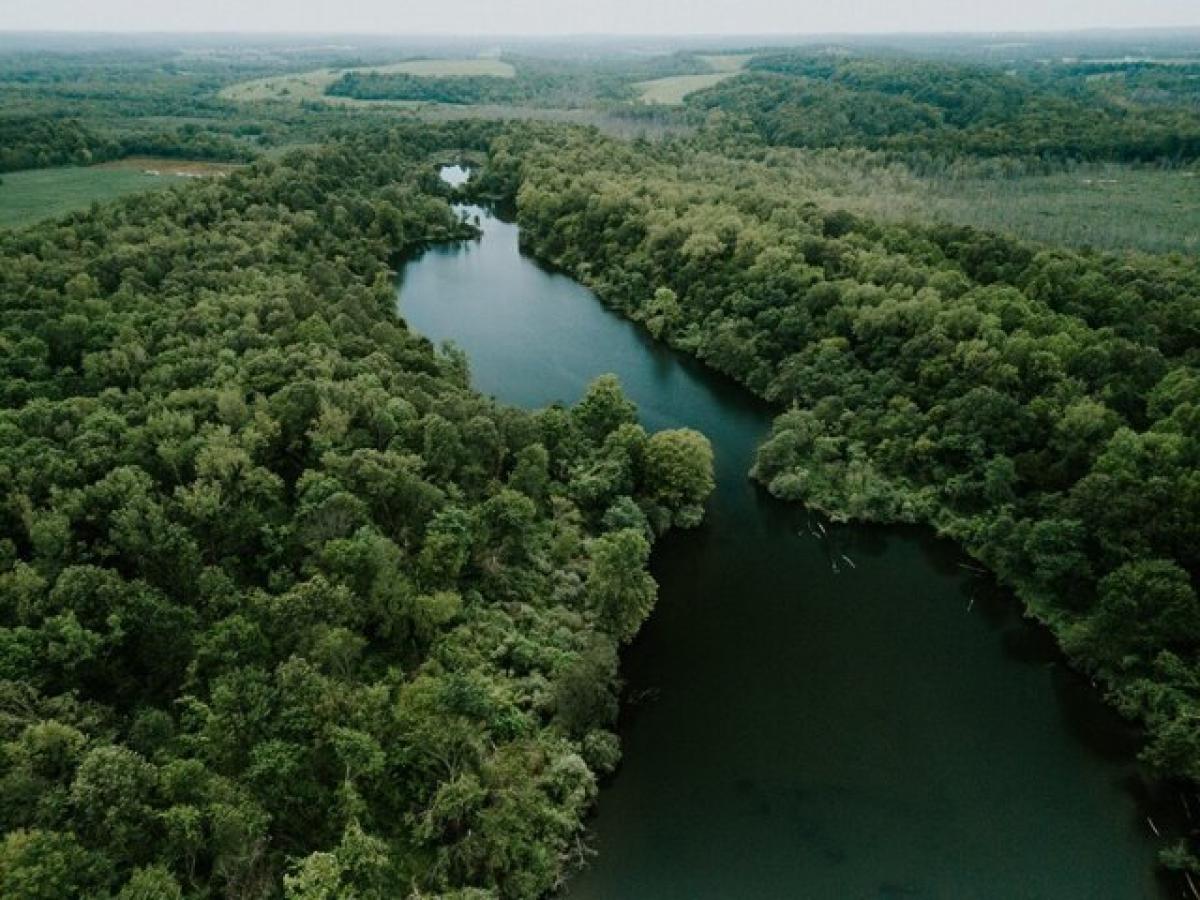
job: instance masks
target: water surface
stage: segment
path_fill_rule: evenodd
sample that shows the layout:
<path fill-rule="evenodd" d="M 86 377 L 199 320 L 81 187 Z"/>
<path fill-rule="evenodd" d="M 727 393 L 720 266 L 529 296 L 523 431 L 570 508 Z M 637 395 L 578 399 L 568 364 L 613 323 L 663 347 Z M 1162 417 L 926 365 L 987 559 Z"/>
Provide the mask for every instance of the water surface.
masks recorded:
<path fill-rule="evenodd" d="M 413 328 L 436 342 L 451 339 L 468 352 L 477 389 L 524 408 L 577 400 L 594 376 L 615 371 L 650 429 L 686 426 L 701 429 L 714 443 L 717 483 L 704 527 L 668 536 L 655 549 L 652 568 L 661 588 L 657 609 L 624 658 L 628 702 L 622 716 L 624 764 L 601 794 L 592 829 L 597 858 L 565 891 L 572 900 L 780 898 L 1149 898 L 1162 896 L 1131 737 L 1082 680 L 1063 667 L 1046 633 L 1019 620 L 1012 603 L 950 547 L 920 531 L 820 524 L 799 507 L 775 502 L 746 478 L 755 448 L 769 430 L 771 411 L 747 391 L 649 339 L 639 328 L 605 309 L 589 290 L 519 254 L 516 226 L 472 207 L 484 227 L 482 240 L 430 248 L 401 272 L 400 312 Z"/>
<path fill-rule="evenodd" d="M 469 180 L 470 174 L 469 168 L 456 164 L 441 167 L 440 175 L 443 181 L 453 187 L 457 187 L 464 184 Z"/>

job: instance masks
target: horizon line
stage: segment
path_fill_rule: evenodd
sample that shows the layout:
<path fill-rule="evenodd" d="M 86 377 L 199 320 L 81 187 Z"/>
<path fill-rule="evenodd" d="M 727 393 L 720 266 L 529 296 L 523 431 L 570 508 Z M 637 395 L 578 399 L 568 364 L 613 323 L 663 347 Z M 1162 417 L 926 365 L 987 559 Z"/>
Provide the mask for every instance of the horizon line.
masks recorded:
<path fill-rule="evenodd" d="M 1124 25 L 1103 25 L 1015 28 L 883 30 L 879 31 L 680 32 L 556 31 L 538 32 L 481 32 L 473 33 L 433 31 L 367 31 L 243 29 L 173 29 L 169 28 L 127 29 L 0 28 L 0 35 L 104 36 L 109 37 L 129 36 L 268 37 L 436 38 L 443 40 L 471 41 L 484 38 L 579 39 L 613 38 L 622 39 L 654 38 L 699 39 L 782 39 L 795 38 L 919 36 L 946 37 L 1000 35 L 1059 35 L 1105 33 L 1187 32 L 1200 30 L 1200 21 L 1187 25 L 1159 24 L 1130 26 Z"/>

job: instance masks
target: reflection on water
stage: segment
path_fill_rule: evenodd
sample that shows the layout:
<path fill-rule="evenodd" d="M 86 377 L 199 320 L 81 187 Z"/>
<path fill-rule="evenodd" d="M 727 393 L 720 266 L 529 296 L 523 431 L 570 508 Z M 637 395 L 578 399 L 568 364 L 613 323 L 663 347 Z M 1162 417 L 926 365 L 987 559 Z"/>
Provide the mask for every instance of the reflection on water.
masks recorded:
<path fill-rule="evenodd" d="M 441 179 L 452 187 L 458 187 L 466 183 L 470 177 L 470 169 L 457 164 L 455 165 L 441 167 Z"/>
<path fill-rule="evenodd" d="M 1080 678 L 1064 668 L 1045 633 L 1020 620 L 1011 601 L 948 544 L 921 530 L 831 524 L 797 506 L 775 502 L 746 478 L 754 450 L 770 427 L 770 411 L 740 387 L 655 343 L 633 325 L 608 311 L 584 287 L 519 255 L 516 227 L 474 207 L 484 227 L 481 241 L 432 248 L 404 268 L 400 290 L 400 311 L 414 329 L 438 343 L 449 338 L 468 352 L 475 386 L 509 403 L 530 407 L 576 399 L 598 373 L 617 372 L 648 428 L 691 426 L 714 441 L 718 485 L 702 528 L 669 535 L 657 545 L 651 566 L 660 584 L 660 605 L 623 660 L 630 699 L 622 718 L 624 766 L 602 792 L 591 839 L 599 855 L 566 893 L 574 900 L 597 898 L 1145 898 L 1161 896 L 1154 872 L 1155 845 L 1139 805 L 1148 789 L 1132 760 L 1130 735 Z"/>

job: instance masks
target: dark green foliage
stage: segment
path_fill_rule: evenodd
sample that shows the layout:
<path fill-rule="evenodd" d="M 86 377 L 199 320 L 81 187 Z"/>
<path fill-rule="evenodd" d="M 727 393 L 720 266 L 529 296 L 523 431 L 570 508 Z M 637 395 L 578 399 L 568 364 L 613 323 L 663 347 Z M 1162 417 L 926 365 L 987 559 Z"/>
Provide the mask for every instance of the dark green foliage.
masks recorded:
<path fill-rule="evenodd" d="M 614 380 L 599 381 L 579 408 L 528 413 L 499 407 L 466 387 L 461 359 L 437 354 L 397 318 L 389 264 L 418 243 L 467 235 L 429 175 L 449 148 L 484 147 L 488 126 L 374 132 L 173 192 L 143 196 L 0 237 L 0 766 L 0 893 L 7 897 L 387 897 L 473 890 L 499 897 L 542 897 L 577 857 L 579 829 L 601 775 L 615 766 L 616 646 L 631 637 L 654 603 L 647 524 L 691 523 L 711 484 L 710 451 L 698 435 L 646 435 Z"/>
<path fill-rule="evenodd" d="M 216 133 L 191 125 L 169 130 L 142 130 L 118 133 L 106 132 L 86 125 L 75 119 L 57 120 L 17 115 L 0 117 L 0 172 L 65 165 L 85 165 L 137 155 L 211 160 L 240 161 L 251 159 L 255 153 L 250 147 L 224 134 Z"/>

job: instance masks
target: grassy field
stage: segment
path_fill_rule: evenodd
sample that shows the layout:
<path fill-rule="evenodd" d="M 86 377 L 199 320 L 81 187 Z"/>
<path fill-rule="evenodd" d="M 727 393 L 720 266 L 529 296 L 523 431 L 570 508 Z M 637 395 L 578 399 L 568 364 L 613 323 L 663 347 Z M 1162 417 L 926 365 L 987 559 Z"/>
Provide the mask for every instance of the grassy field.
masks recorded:
<path fill-rule="evenodd" d="M 865 204 L 887 215 L 930 218 L 1007 232 L 1043 241 L 1116 250 L 1134 249 L 1153 252 L 1200 253 L 1200 175 L 1195 172 L 1140 170 L 1112 165 L 1066 174 L 1005 179 L 970 179 L 925 182 L 925 189 L 914 194 L 869 194 Z"/>
<path fill-rule="evenodd" d="M 901 163 L 865 151 L 776 149 L 756 169 L 782 194 L 810 197 L 821 206 L 840 208 L 869 217 L 893 221 L 942 222 L 1000 232 L 1045 243 L 1112 251 L 1173 252 L 1200 255 L 1200 167 L 1188 170 L 1140 168 L 1117 165 L 1092 165 L 1065 173 L 1016 177 L 919 178 Z M 707 159 L 698 164 L 701 180 Z"/>
<path fill-rule="evenodd" d="M 61 167 L 5 173 L 0 188 L 0 228 L 18 227 L 85 208 L 93 201 L 103 202 L 131 193 L 164 188 L 181 183 L 184 177 L 199 177 L 215 175 L 230 170 L 231 166 L 211 163 L 143 158 L 132 158 L 91 167 Z"/>
<path fill-rule="evenodd" d="M 323 68 L 307 72 L 257 79 L 228 86 L 218 96 L 235 102 L 284 101 L 298 102 L 312 100 L 349 105 L 384 103 L 395 105 L 395 101 L 365 101 L 341 97 L 329 97 L 324 92 L 348 70 Z M 420 77 L 451 77 L 484 76 L 512 78 L 516 70 L 508 63 L 492 58 L 462 58 L 458 59 L 431 59 L 413 60 L 387 65 L 358 68 L 352 71 L 388 73 L 406 73 Z"/>
<path fill-rule="evenodd" d="M 711 73 L 689 75 L 671 76 L 638 83 L 634 86 L 640 91 L 640 98 L 643 102 L 670 105 L 680 105 L 688 94 L 710 87 L 738 73 L 750 58 L 751 54 L 721 54 L 700 56 L 713 69 Z"/>
<path fill-rule="evenodd" d="M 640 90 L 640 97 L 643 102 L 670 105 L 680 105 L 688 94 L 710 87 L 733 75 L 735 71 L 726 71 L 692 75 L 671 76 L 638 83 L 634 86 Z"/>

